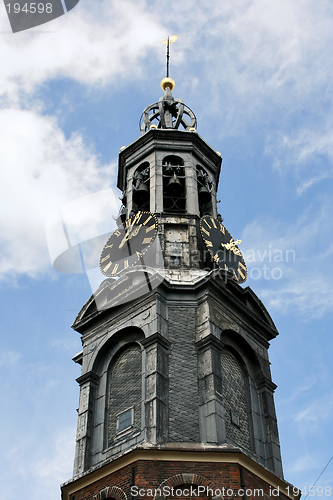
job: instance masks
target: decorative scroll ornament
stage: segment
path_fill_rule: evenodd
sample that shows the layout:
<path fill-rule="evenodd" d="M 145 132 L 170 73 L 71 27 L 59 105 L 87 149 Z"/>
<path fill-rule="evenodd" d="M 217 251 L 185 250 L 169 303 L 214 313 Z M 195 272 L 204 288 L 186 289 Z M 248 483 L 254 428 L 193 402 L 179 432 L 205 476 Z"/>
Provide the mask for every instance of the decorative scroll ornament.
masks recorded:
<path fill-rule="evenodd" d="M 165 82 L 164 94 L 157 103 L 152 104 L 146 107 L 140 119 L 140 129 L 142 135 L 152 128 L 165 129 L 180 129 L 188 130 L 196 128 L 197 122 L 194 112 L 188 107 L 187 107 L 181 99 L 176 99 L 173 97 L 170 89 L 174 85 L 166 86 L 168 82 Z"/>

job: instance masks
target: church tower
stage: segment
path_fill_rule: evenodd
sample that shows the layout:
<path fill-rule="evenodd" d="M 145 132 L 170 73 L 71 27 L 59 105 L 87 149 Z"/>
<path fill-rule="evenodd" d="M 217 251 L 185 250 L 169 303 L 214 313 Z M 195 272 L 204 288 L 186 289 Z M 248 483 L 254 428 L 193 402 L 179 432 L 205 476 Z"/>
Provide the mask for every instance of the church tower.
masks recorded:
<path fill-rule="evenodd" d="M 221 154 L 210 147 L 197 132 L 197 120 L 192 110 L 172 95 L 174 81 L 168 77 L 161 81 L 163 96 L 156 103 L 145 108 L 141 120 L 141 137 L 121 150 L 119 156 L 118 187 L 123 193 L 123 206 L 117 220 L 119 226 L 101 250 L 100 269 L 106 278 L 78 314 L 72 327 L 81 334 L 83 350 L 73 360 L 83 366 L 81 376 L 77 379 L 80 389 L 76 450 L 73 478 L 62 485 L 62 500 L 100 500 L 108 498 L 119 500 L 201 497 L 252 499 L 276 496 L 285 499 L 299 498 L 296 490 L 284 480 L 273 395 L 276 387 L 271 378 L 268 350 L 270 341 L 278 335 L 275 325 L 261 301 L 249 287 L 241 287 L 247 276 L 246 266 L 238 246 L 239 242 L 230 236 L 217 209 L 217 192 L 222 160 Z"/>

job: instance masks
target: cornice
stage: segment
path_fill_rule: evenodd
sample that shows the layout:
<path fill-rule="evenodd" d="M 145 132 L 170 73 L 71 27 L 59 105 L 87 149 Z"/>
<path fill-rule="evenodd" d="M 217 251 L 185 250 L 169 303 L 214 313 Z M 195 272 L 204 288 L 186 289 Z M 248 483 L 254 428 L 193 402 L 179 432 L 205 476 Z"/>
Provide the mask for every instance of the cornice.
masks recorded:
<path fill-rule="evenodd" d="M 141 447 L 131 451 L 119 458 L 111 462 L 91 469 L 81 475 L 70 480 L 61 486 L 62 492 L 62 500 L 69 500 L 71 495 L 97 481 L 102 479 L 126 466 L 140 460 L 149 460 L 189 462 L 222 463 L 238 464 L 269 484 L 274 488 L 278 488 L 284 495 L 292 500 L 298 500 L 300 495 L 293 495 L 293 486 L 282 478 L 267 469 L 242 452 L 239 448 L 235 448 L 223 446 L 210 447 L 205 447 L 201 444 L 191 443 L 175 443 L 173 447 L 152 449 Z"/>

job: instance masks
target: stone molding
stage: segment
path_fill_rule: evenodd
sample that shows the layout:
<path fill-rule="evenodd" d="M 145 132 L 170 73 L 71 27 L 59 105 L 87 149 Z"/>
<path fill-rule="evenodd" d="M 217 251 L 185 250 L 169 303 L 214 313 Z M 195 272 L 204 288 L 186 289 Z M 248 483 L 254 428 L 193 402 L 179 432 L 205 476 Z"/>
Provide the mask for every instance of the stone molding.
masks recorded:
<path fill-rule="evenodd" d="M 164 337 L 158 332 L 157 332 L 139 342 L 146 348 L 156 343 L 157 343 L 166 349 L 169 350 L 171 346 L 171 343 Z"/>
<path fill-rule="evenodd" d="M 82 375 L 76 379 L 77 383 L 81 386 L 86 383 L 89 382 L 96 385 L 98 384 L 100 378 L 98 375 L 91 371 L 88 372 Z"/>
<path fill-rule="evenodd" d="M 195 347 L 197 348 L 199 352 L 202 351 L 208 347 L 214 346 L 215 347 L 220 350 L 222 350 L 224 344 L 216 337 L 214 336 L 215 335 L 209 334 L 195 343 Z"/>
<path fill-rule="evenodd" d="M 269 379 L 265 377 L 258 381 L 256 385 L 258 391 L 266 390 L 266 389 L 273 393 L 277 387 L 278 386 Z"/>

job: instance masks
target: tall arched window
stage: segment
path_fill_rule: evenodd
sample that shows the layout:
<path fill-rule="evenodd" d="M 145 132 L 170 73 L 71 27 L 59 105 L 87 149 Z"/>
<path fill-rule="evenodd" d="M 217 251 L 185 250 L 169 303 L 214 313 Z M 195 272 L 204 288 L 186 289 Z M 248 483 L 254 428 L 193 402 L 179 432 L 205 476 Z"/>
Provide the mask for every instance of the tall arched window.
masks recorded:
<path fill-rule="evenodd" d="M 244 369 L 231 351 L 224 349 L 221 355 L 222 383 L 222 401 L 225 411 L 226 433 L 227 437 L 235 443 L 251 451 L 251 446 L 246 391 L 245 376 Z"/>
<path fill-rule="evenodd" d="M 109 397 L 108 420 L 108 445 L 110 446 L 117 437 L 121 437 L 125 434 L 141 430 L 141 411 L 142 389 L 142 356 L 140 347 L 136 344 L 132 344 L 120 352 L 112 364 L 109 374 Z"/>

